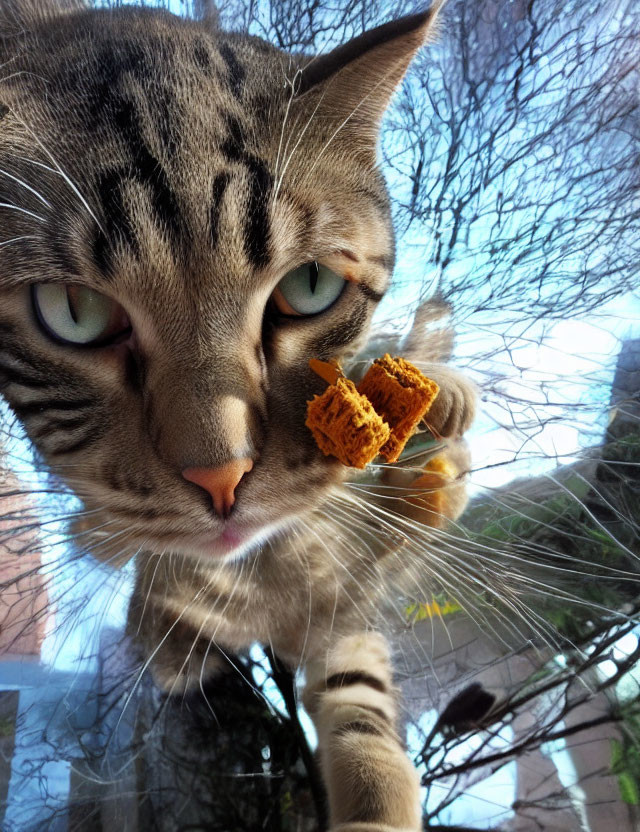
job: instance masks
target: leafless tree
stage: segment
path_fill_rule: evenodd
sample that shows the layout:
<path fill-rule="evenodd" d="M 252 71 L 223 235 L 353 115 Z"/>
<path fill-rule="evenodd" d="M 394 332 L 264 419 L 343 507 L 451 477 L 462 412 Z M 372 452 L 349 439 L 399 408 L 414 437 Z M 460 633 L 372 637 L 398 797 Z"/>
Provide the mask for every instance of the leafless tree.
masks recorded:
<path fill-rule="evenodd" d="M 610 790 L 606 810 L 621 830 L 637 821 L 640 798 L 640 712 L 638 704 L 638 559 L 640 555 L 640 352 L 637 341 L 627 341 L 612 385 L 612 365 L 590 369 L 573 401 L 558 395 L 563 372 L 528 385 L 516 351 L 524 344 L 544 346 L 556 323 L 602 317 L 617 297 L 637 311 L 640 253 L 638 50 L 640 7 L 632 0 L 451 0 L 445 9 L 439 40 L 419 56 L 385 121 L 380 154 L 393 199 L 401 267 L 386 310 L 396 322 L 407 291 L 413 300 L 433 293 L 459 339 L 453 356 L 464 361 L 481 385 L 490 419 L 522 437 L 521 449 L 495 463 L 521 476 L 531 442 L 550 424 L 572 424 L 582 438 L 582 459 L 535 476 L 480 493 L 450 539 L 463 555 L 485 559 L 488 580 L 503 580 L 531 611 L 520 641 L 504 638 L 497 625 L 514 611 L 478 593 L 476 610 L 437 617 L 432 599 L 416 599 L 405 630 L 397 635 L 398 677 L 405 695 L 407 735 L 425 787 L 425 826 L 462 830 L 463 795 L 517 761 L 517 794 L 496 807 L 493 829 L 577 828 L 583 822 L 598 828 L 598 783 Z M 323 796 L 290 677 L 269 654 L 232 657 L 226 679 L 191 699 L 165 700 L 139 670 L 134 647 L 106 628 L 95 649 L 99 673 L 88 691 L 61 696 L 39 721 L 0 693 L 0 754 L 31 759 L 23 778 L 40 782 L 41 802 L 78 829 L 110 829 L 134 816 L 139 829 L 310 829 L 324 825 Z M 4 410 L 2 425 L 6 454 L 0 466 L 24 476 L 0 479 L 0 552 L 21 562 L 19 571 L 1 575 L 0 643 L 10 650 L 43 622 L 55 602 L 58 626 L 68 634 L 87 611 L 68 590 L 70 573 L 91 586 L 95 567 L 78 548 L 54 562 L 41 555 L 50 531 L 76 510 L 57 483 L 44 479 L 21 442 L 19 428 Z M 310 52 L 327 49 L 375 24 L 415 9 L 408 0 L 350 0 L 330 3 L 305 0 L 220 0 L 216 12 L 223 27 L 250 31 L 285 49 Z M 555 742 L 571 755 L 584 794 L 577 812 L 575 790 L 563 783 L 542 750 Z M 71 809 L 48 796 L 47 766 L 53 761 L 73 761 Z M 205 0 L 184 3 L 184 12 L 200 17 L 215 14 Z M 589 769 L 583 749 L 590 744 L 597 749 Z M 429 660 L 416 644 L 436 645 Z M 608 425 L 599 417 L 611 408 Z"/>

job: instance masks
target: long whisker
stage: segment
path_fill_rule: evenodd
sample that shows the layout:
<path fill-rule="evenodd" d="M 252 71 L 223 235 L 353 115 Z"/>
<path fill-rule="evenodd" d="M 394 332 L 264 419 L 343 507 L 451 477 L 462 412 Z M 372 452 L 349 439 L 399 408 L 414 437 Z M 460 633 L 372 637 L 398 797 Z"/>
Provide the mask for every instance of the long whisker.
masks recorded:
<path fill-rule="evenodd" d="M 48 208 L 52 210 L 52 206 L 45 197 L 41 195 L 38 191 L 18 177 L 0 168 L 0 175 L 4 176 L 14 181 L 19 184 L 31 193 Z"/>
<path fill-rule="evenodd" d="M 36 240 L 40 238 L 35 235 L 22 235 L 22 236 L 11 238 L 0 242 L 0 248 L 2 248 L 9 245 L 27 240 Z"/>
<path fill-rule="evenodd" d="M 3 208 L 16 211 L 22 213 L 31 217 L 41 222 L 46 222 L 45 218 L 42 217 L 29 210 L 13 204 L 9 203 L 0 203 L 0 208 Z"/>
<path fill-rule="evenodd" d="M 276 182 L 273 199 L 277 201 L 277 198 L 284 173 L 284 170 L 281 177 L 279 174 L 279 167 L 285 130 L 287 123 L 291 106 L 295 96 L 295 84 L 300 75 L 300 69 L 295 74 L 293 79 L 289 80 L 287 76 L 286 80 L 290 87 L 290 91 L 281 128 L 278 149 L 276 159 L 274 175 Z"/>
<path fill-rule="evenodd" d="M 512 607 L 516 611 L 514 605 L 515 598 L 506 598 L 506 586 L 501 587 L 502 592 L 498 591 L 495 587 L 480 579 L 476 569 L 472 567 L 473 557 L 463 564 L 453 551 L 449 550 L 447 560 L 439 559 L 438 581 L 442 583 L 445 574 L 450 574 L 451 567 L 455 562 L 465 567 L 464 589 L 468 590 L 470 582 L 477 585 L 480 590 L 495 596 L 497 600 Z M 361 504 L 361 508 L 364 512 L 368 509 L 372 510 L 385 527 L 394 529 L 398 526 L 405 525 L 409 527 L 407 533 L 411 532 L 415 535 L 416 529 L 402 517 L 392 512 L 386 511 L 378 506 L 369 504 L 366 506 Z M 527 608 L 522 606 L 519 601 L 520 610 L 519 617 L 528 618 Z M 432 541 L 425 541 L 429 543 L 429 551 L 431 557 L 437 556 Z M 504 622 L 511 630 L 514 625 L 504 616 Z M 494 614 L 500 614 L 498 610 L 493 610 Z M 533 621 L 528 621 L 531 626 Z M 429 530 L 432 534 L 434 530 Z"/>
<path fill-rule="evenodd" d="M 296 142 L 283 165 L 282 170 L 278 179 L 276 188 L 274 190 L 274 202 L 277 197 L 286 172 L 293 157 L 297 149 L 300 145 L 307 131 L 310 127 L 324 97 L 324 92 L 320 97 L 315 107 L 304 126 L 300 131 Z M 295 80 L 292 83 L 292 95 L 287 110 L 287 114 L 292 99 Z M 288 149 L 289 138 L 284 152 Z M 283 130 L 284 132 L 284 123 Z"/>
<path fill-rule="evenodd" d="M 18 157 L 33 164 L 60 176 L 78 198 L 89 215 L 94 221 L 102 233 L 107 234 L 87 201 L 83 196 L 76 185 L 66 173 L 49 150 L 45 146 L 39 138 L 24 121 L 20 120 L 20 122 L 29 133 L 46 155 L 54 166 L 53 168 L 35 160 L 29 159 L 25 157 Z"/>

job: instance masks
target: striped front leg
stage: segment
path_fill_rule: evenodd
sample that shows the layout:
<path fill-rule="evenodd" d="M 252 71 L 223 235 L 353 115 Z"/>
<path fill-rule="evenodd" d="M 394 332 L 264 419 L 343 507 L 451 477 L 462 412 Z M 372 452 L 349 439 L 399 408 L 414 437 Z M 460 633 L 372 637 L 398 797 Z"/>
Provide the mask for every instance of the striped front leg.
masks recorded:
<path fill-rule="evenodd" d="M 408 759 L 396 730 L 396 697 L 392 679 L 388 645 L 378 633 L 360 633 L 340 639 L 325 658 L 308 662 L 306 669 L 307 681 L 303 701 L 315 724 L 318 733 L 320 762 L 328 795 L 332 832 L 415 832 L 422 829 L 418 774 Z"/>

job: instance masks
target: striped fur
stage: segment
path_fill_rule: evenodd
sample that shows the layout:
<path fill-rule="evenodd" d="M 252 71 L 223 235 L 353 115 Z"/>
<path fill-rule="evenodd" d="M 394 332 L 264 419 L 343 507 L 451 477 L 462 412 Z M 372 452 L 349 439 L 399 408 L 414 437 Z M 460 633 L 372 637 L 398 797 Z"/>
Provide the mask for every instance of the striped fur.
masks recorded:
<path fill-rule="evenodd" d="M 419 783 L 417 774 L 408 761 L 396 727 L 396 693 L 392 683 L 389 652 L 383 637 L 376 633 L 361 633 L 340 639 L 322 661 L 311 662 L 307 667 L 307 683 L 304 702 L 314 720 L 318 733 L 321 764 L 329 796 L 332 829 L 352 832 L 392 829 L 417 830 L 422 829 L 419 805 Z"/>
<path fill-rule="evenodd" d="M 88 511 L 73 529 L 92 554 L 117 565 L 137 553 L 137 581 L 128 619 L 158 683 L 169 692 L 187 691 L 216 670 L 220 654 L 263 641 L 293 667 L 306 666 L 308 684 L 304 699 L 317 724 L 334 828 L 352 832 L 420 828 L 417 780 L 395 729 L 396 704 L 385 640 L 369 629 L 393 579 L 417 577 L 373 527 L 357 536 L 331 505 L 347 472 L 318 451 L 304 423 L 306 402 L 324 386 L 308 369 L 309 358 L 351 357 L 364 345 L 374 308 L 385 292 L 393 266 L 394 243 L 386 188 L 376 165 L 376 131 L 389 98 L 430 29 L 433 15 L 424 13 L 387 25 L 320 59 L 285 54 L 258 39 L 212 31 L 210 27 L 149 9 L 84 10 L 78 2 L 55 9 L 33 0 L 24 4 L 0 0 L 0 390 L 50 469 L 76 491 Z M 31 285 L 52 282 L 86 285 L 122 305 L 133 331 L 123 343 L 93 348 L 70 347 L 49 338 L 33 314 Z M 269 299 L 280 279 L 292 268 L 315 259 L 345 277 L 345 290 L 333 307 L 316 317 L 287 319 L 275 314 Z M 216 467 L 238 457 L 251 457 L 255 467 L 242 481 L 230 521 L 216 516 L 206 493 L 180 475 L 186 467 Z M 433 366 L 428 371 L 443 387 L 432 427 L 456 439 L 473 414 L 473 392 L 452 371 Z M 447 514 L 456 515 L 465 499 L 459 495 Z"/>

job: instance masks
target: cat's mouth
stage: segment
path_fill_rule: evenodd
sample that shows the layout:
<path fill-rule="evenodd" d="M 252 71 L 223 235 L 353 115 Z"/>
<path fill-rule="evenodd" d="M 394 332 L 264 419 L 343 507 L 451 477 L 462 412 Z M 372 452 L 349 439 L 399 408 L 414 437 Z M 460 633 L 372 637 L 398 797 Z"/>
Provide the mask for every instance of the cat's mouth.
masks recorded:
<path fill-rule="evenodd" d="M 108 560 L 116 565 L 125 562 L 139 549 L 176 554 L 201 560 L 219 561 L 229 559 L 238 559 L 257 552 L 265 546 L 269 546 L 290 527 L 291 519 L 260 523 L 256 521 L 250 524 L 230 518 L 222 527 L 215 530 L 198 529 L 190 532 L 166 529 L 132 528 L 130 522 L 122 525 L 119 518 L 95 526 L 95 520 L 82 517 L 75 520 L 72 525 L 74 534 L 84 540 L 84 545 L 100 560 Z M 115 555 L 110 540 L 126 533 L 129 544 Z"/>
<path fill-rule="evenodd" d="M 236 560 L 257 553 L 264 547 L 270 547 L 294 528 L 300 512 L 293 509 L 287 510 L 281 505 L 278 509 L 260 510 L 254 506 L 241 506 L 227 518 L 214 518 L 211 511 L 184 511 L 184 506 L 179 504 L 168 517 L 160 510 L 154 510 L 151 517 L 142 517 L 142 511 L 117 504 L 105 506 L 87 496 L 83 502 L 85 510 L 72 523 L 73 533 L 92 554 L 100 560 L 111 560 L 116 563 L 125 562 L 138 551 L 169 553 L 206 561 Z"/>
<path fill-rule="evenodd" d="M 179 548 L 186 554 L 194 554 L 200 557 L 229 558 L 240 558 L 270 544 L 277 535 L 282 532 L 286 524 L 281 522 L 250 528 L 237 525 L 231 520 L 226 523 L 221 533 L 216 536 L 208 535 L 198 535 L 183 543 Z"/>

